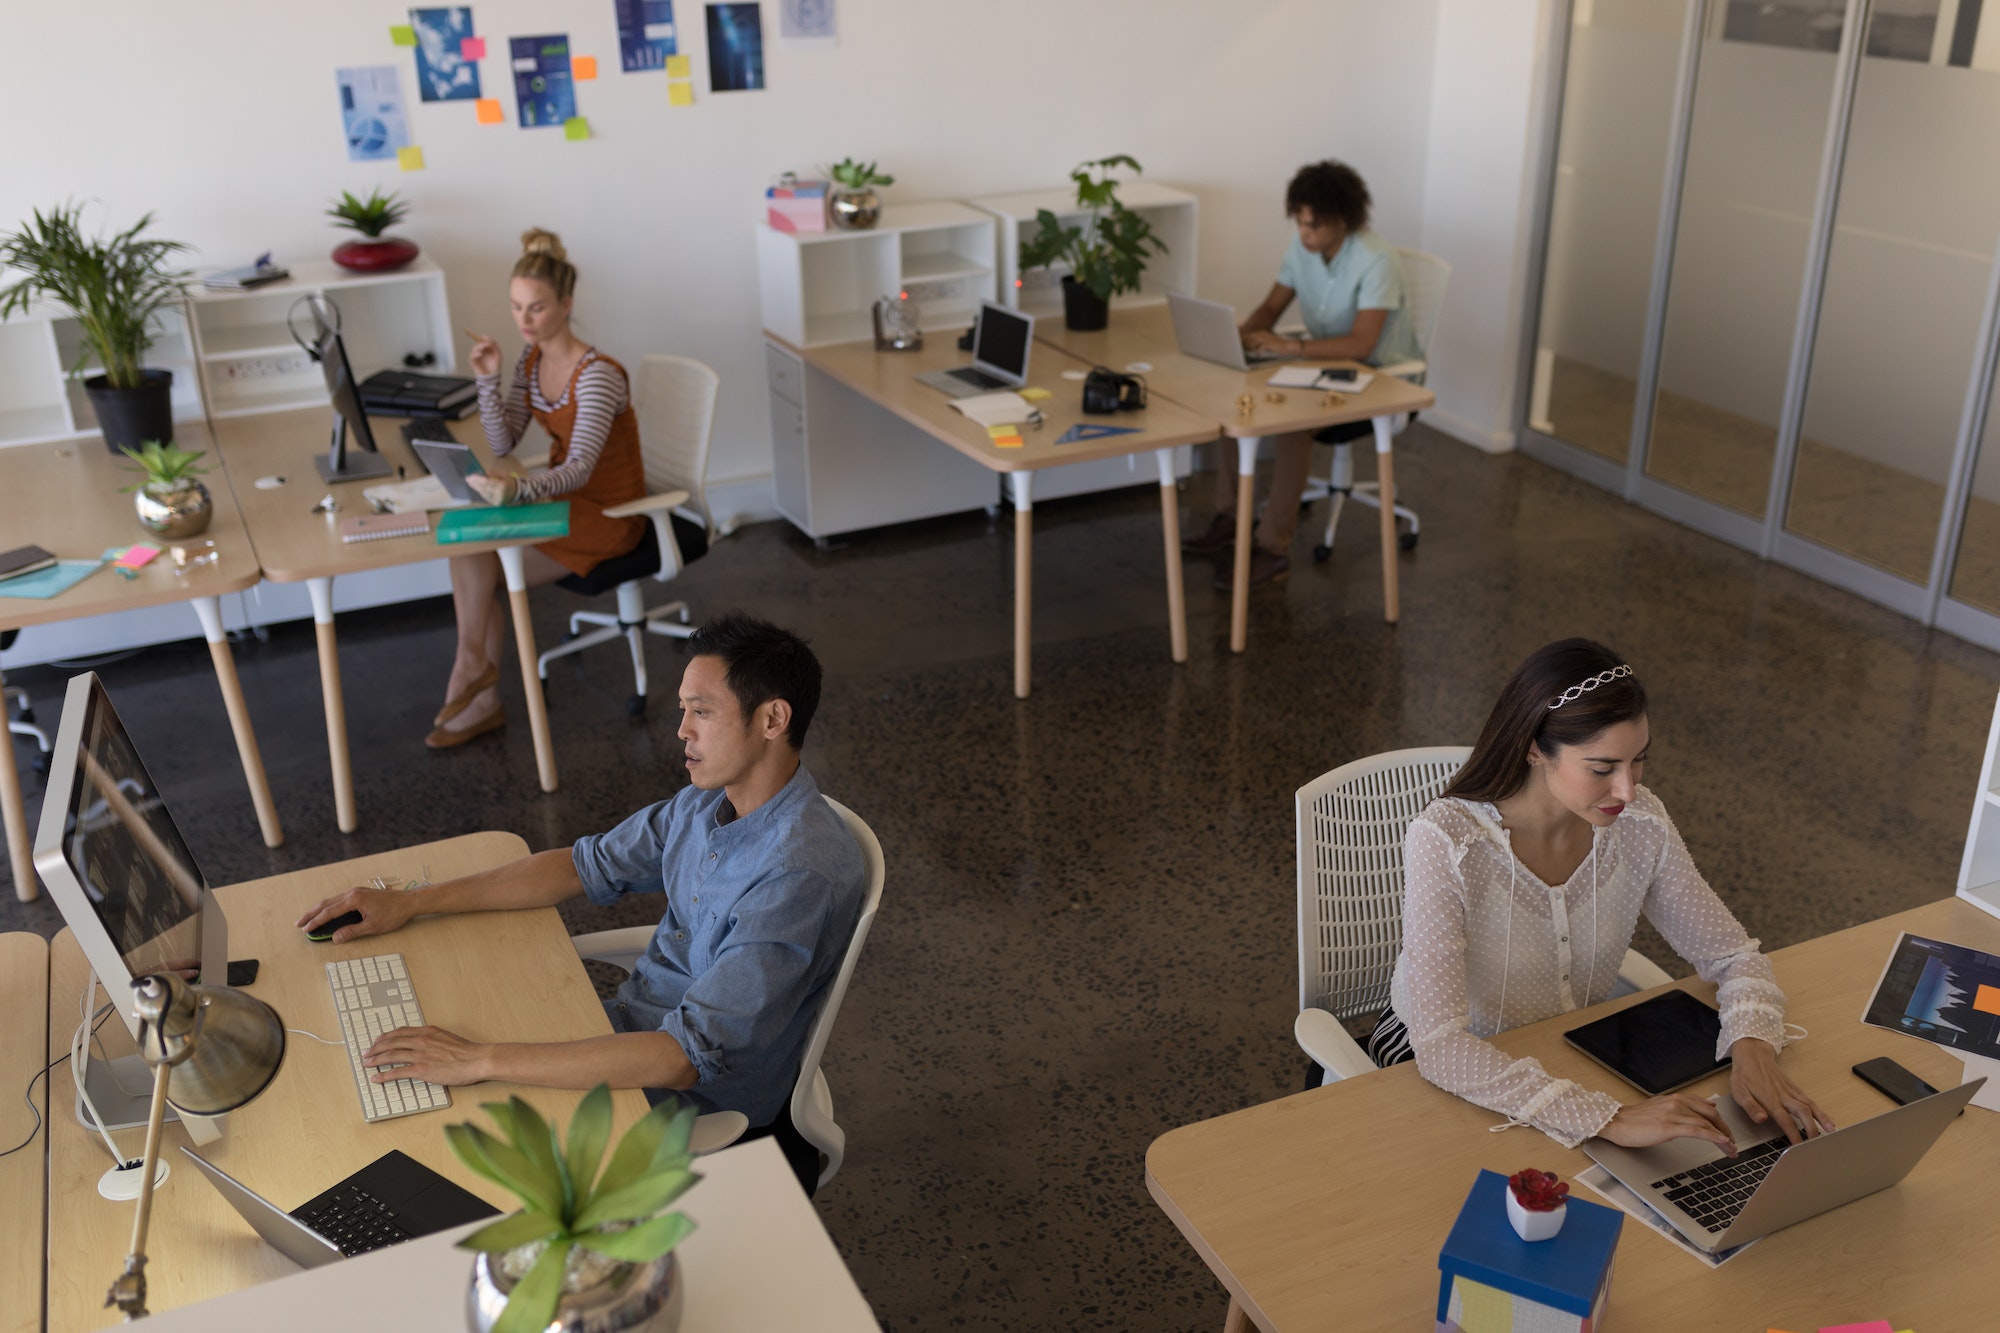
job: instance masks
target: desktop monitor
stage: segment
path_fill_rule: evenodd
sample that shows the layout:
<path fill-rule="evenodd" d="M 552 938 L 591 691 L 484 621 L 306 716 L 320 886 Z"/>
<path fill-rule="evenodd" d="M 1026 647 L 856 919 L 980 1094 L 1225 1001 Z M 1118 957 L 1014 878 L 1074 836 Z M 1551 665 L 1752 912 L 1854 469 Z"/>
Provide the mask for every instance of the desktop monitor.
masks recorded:
<path fill-rule="evenodd" d="M 988 301 L 982 305 L 974 333 L 973 367 L 983 373 L 1017 387 L 1026 384 L 1032 339 L 1033 317 Z"/>
<path fill-rule="evenodd" d="M 340 334 L 338 308 L 321 296 L 310 303 L 315 325 L 315 337 L 308 350 L 321 368 L 333 410 L 330 445 L 327 455 L 316 462 L 321 479 L 328 483 L 388 476 L 393 467 L 379 455 L 359 393 L 355 376 Z M 350 455 L 346 448 L 346 432 L 350 428 L 363 453 Z M 323 304 L 331 313 L 331 318 L 320 308 Z"/>

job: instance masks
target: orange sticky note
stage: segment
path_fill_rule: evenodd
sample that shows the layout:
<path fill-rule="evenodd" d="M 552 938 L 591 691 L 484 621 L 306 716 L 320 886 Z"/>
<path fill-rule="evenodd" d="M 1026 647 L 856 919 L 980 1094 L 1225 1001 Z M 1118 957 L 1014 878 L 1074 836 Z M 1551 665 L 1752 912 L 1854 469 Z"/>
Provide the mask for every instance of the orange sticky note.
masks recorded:
<path fill-rule="evenodd" d="M 425 169 L 425 165 L 423 149 L 419 146 L 409 146 L 397 149 L 397 159 L 401 170 L 406 172 Z"/>
<path fill-rule="evenodd" d="M 486 42 L 484 37 L 478 36 L 470 36 L 461 39 L 461 48 L 460 52 L 462 60 L 476 60 L 483 59 L 486 54 Z"/>
<path fill-rule="evenodd" d="M 670 106 L 692 106 L 694 102 L 691 82 L 684 80 L 670 81 L 668 86 Z"/>
<path fill-rule="evenodd" d="M 504 114 L 499 100 L 487 98 L 476 99 L 475 107 L 476 117 L 478 124 L 499 124 L 504 122 Z"/>
<path fill-rule="evenodd" d="M 2000 1015 L 2000 988 L 1979 983 L 1972 1007 L 1977 1011 Z"/>
<path fill-rule="evenodd" d="M 580 81 L 595 80 L 597 76 L 597 63 L 594 56 L 573 56 L 572 61 L 572 76 L 574 80 Z"/>

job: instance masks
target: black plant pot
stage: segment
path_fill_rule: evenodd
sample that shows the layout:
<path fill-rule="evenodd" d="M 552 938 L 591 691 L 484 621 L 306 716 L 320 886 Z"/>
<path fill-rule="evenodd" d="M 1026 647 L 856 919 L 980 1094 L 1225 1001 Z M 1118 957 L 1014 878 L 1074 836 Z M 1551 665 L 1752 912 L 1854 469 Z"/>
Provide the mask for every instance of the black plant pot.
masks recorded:
<path fill-rule="evenodd" d="M 108 449 L 116 455 L 121 446 L 136 449 L 145 441 L 171 442 L 174 438 L 171 397 L 172 371 L 143 368 L 144 385 L 133 388 L 112 388 L 103 374 L 84 380 L 84 387 Z"/>
<path fill-rule="evenodd" d="M 1078 331 L 1103 330 L 1108 325 L 1109 305 L 1108 300 L 1099 297 L 1086 285 L 1076 280 L 1073 276 L 1065 275 L 1062 280 L 1066 328 Z"/>

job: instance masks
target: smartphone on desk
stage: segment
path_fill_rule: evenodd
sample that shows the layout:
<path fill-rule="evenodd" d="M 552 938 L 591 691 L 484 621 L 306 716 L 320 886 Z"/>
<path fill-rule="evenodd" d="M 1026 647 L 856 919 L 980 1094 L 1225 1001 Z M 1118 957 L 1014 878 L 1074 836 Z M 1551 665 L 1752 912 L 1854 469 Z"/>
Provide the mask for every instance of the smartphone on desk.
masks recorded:
<path fill-rule="evenodd" d="M 1937 1090 L 1892 1059 L 1881 1057 L 1859 1063 L 1852 1067 L 1852 1072 L 1901 1106 L 1936 1094 Z"/>

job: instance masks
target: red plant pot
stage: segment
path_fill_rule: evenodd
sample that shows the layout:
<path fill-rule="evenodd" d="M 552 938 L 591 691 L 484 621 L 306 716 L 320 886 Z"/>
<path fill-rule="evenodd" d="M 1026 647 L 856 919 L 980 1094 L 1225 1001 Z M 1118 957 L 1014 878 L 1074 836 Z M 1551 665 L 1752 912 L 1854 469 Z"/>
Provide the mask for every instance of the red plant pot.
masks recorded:
<path fill-rule="evenodd" d="M 331 256 L 335 263 L 351 271 L 373 273 L 392 271 L 408 264 L 418 256 L 420 250 L 415 243 L 399 237 L 350 240 L 336 247 Z"/>

